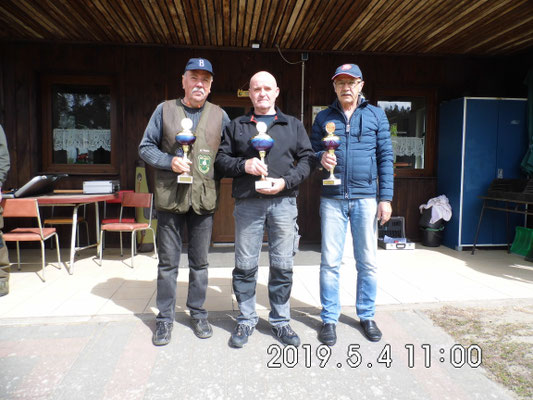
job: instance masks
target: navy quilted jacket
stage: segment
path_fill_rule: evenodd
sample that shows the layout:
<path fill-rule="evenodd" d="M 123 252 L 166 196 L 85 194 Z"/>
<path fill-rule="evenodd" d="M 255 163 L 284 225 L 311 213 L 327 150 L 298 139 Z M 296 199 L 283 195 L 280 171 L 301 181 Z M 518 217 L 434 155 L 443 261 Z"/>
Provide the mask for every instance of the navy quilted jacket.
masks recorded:
<path fill-rule="evenodd" d="M 328 122 L 335 122 L 335 133 L 340 139 L 340 145 L 335 152 L 337 159 L 337 165 L 334 171 L 335 176 L 341 179 L 341 185 L 322 186 L 322 195 L 326 197 L 344 199 L 366 198 L 375 197 L 380 201 L 392 201 L 394 180 L 393 165 L 393 152 L 389 129 L 389 123 L 384 111 L 380 108 L 370 104 L 363 98 L 361 102 L 352 115 L 348 122 L 338 100 L 317 115 L 312 128 L 311 143 L 319 164 L 322 155 L 325 150 L 321 141 L 327 134 L 325 127 Z M 324 171 L 324 177 L 328 176 L 329 172 Z"/>

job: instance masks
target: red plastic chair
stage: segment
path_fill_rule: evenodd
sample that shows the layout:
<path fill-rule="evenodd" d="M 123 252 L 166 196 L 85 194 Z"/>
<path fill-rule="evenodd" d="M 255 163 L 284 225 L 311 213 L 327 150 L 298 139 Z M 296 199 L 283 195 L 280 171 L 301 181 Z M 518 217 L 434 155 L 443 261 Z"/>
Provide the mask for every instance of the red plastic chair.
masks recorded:
<path fill-rule="evenodd" d="M 37 199 L 33 198 L 23 198 L 19 199 L 4 199 L 1 204 L 3 208 L 3 218 L 36 218 L 37 222 L 37 227 L 26 227 L 16 228 L 4 234 L 3 237 L 6 242 L 16 242 L 17 256 L 17 262 L 18 270 L 21 270 L 20 261 L 20 253 L 19 242 L 39 241 L 41 245 L 42 270 L 42 276 L 37 274 L 43 282 L 45 281 L 44 272 L 46 263 L 45 258 L 45 246 L 44 242 L 50 238 L 55 237 L 57 253 L 57 264 L 56 268 L 61 269 L 61 265 L 59 241 L 56 229 L 52 227 L 48 228 L 42 226 Z"/>
<path fill-rule="evenodd" d="M 153 193 L 141 193 L 129 192 L 124 194 L 121 204 L 120 216 L 118 222 L 104 223 L 101 224 L 100 235 L 100 246 L 99 250 L 100 258 L 100 265 L 102 265 L 103 251 L 102 245 L 104 232 L 131 232 L 131 267 L 134 268 L 134 257 L 136 253 L 135 243 L 136 245 L 135 236 L 137 231 L 151 230 L 154 238 L 154 256 L 157 257 L 157 248 L 155 242 L 156 235 L 154 230 L 151 225 L 152 221 L 152 209 Z M 124 209 L 129 207 L 134 208 L 149 208 L 149 214 L 148 223 L 126 222 L 122 218 Z M 121 256 L 123 256 L 122 236 L 121 237 L 120 244 L 121 252 Z"/>

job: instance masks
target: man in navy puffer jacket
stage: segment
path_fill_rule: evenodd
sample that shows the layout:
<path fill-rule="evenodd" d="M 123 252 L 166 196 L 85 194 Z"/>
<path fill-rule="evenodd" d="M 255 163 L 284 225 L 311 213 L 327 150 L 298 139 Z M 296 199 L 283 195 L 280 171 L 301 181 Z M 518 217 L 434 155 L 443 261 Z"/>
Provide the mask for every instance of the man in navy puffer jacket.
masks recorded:
<path fill-rule="evenodd" d="M 313 124 L 311 140 L 316 156 L 323 167 L 328 171 L 334 168 L 335 177 L 340 178 L 340 185 L 323 185 L 320 207 L 322 238 L 322 249 L 320 273 L 320 294 L 322 306 L 321 316 L 323 323 L 318 337 L 321 342 L 331 346 L 336 343 L 336 327 L 341 311 L 339 296 L 339 270 L 343 254 L 347 227 L 350 221 L 357 272 L 357 287 L 356 310 L 365 336 L 371 341 L 380 341 L 382 334 L 374 320 L 377 283 L 377 221 L 383 224 L 389 220 L 392 212 L 391 203 L 393 195 L 393 153 L 387 117 L 382 109 L 369 104 L 361 94 L 364 83 L 360 68 L 354 64 L 344 64 L 337 68 L 332 79 L 337 98 L 333 104 L 318 114 Z M 326 152 L 321 140 L 327 135 L 326 124 L 331 128 L 333 122 L 335 129 L 334 134 L 340 138 L 340 144 L 333 155 Z"/>

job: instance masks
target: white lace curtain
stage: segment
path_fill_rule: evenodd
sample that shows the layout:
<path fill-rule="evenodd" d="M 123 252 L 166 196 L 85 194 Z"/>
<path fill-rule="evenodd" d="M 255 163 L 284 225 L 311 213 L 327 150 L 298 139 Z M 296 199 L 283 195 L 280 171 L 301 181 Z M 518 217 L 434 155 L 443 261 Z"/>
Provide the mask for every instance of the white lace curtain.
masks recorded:
<path fill-rule="evenodd" d="M 390 139 L 392 139 L 393 150 L 395 156 L 413 156 L 424 157 L 424 138 L 412 137 L 404 137 L 394 136 Z"/>
<path fill-rule="evenodd" d="M 61 150 L 82 149 L 90 151 L 97 151 L 101 146 L 104 150 L 111 151 L 111 131 L 108 129 L 53 129 L 53 143 L 55 151 Z"/>

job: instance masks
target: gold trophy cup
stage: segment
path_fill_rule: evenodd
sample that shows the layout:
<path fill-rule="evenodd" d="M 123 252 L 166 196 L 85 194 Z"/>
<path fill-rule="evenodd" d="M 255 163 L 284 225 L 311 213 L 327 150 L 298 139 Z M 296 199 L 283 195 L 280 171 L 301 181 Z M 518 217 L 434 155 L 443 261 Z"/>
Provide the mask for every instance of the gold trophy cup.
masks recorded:
<path fill-rule="evenodd" d="M 184 155 L 183 158 L 186 162 L 188 160 L 187 156 L 191 146 L 195 142 L 196 138 L 194 134 L 191 131 L 193 124 L 192 120 L 188 118 L 183 118 L 181 124 L 183 130 L 176 135 L 176 141 L 182 146 Z M 178 175 L 177 180 L 178 183 L 187 184 L 193 184 L 193 177 L 186 172 L 181 173 L 183 174 Z"/>
<path fill-rule="evenodd" d="M 322 139 L 323 146 L 327 149 L 328 153 L 333 155 L 335 151 L 340 145 L 340 138 L 334 134 L 335 130 L 335 122 L 328 122 L 325 127 L 325 131 L 329 134 Z M 330 176 L 326 179 L 323 180 L 323 185 L 333 186 L 334 185 L 341 185 L 341 180 L 335 177 L 333 173 L 334 169 L 333 167 L 330 171 Z"/>

